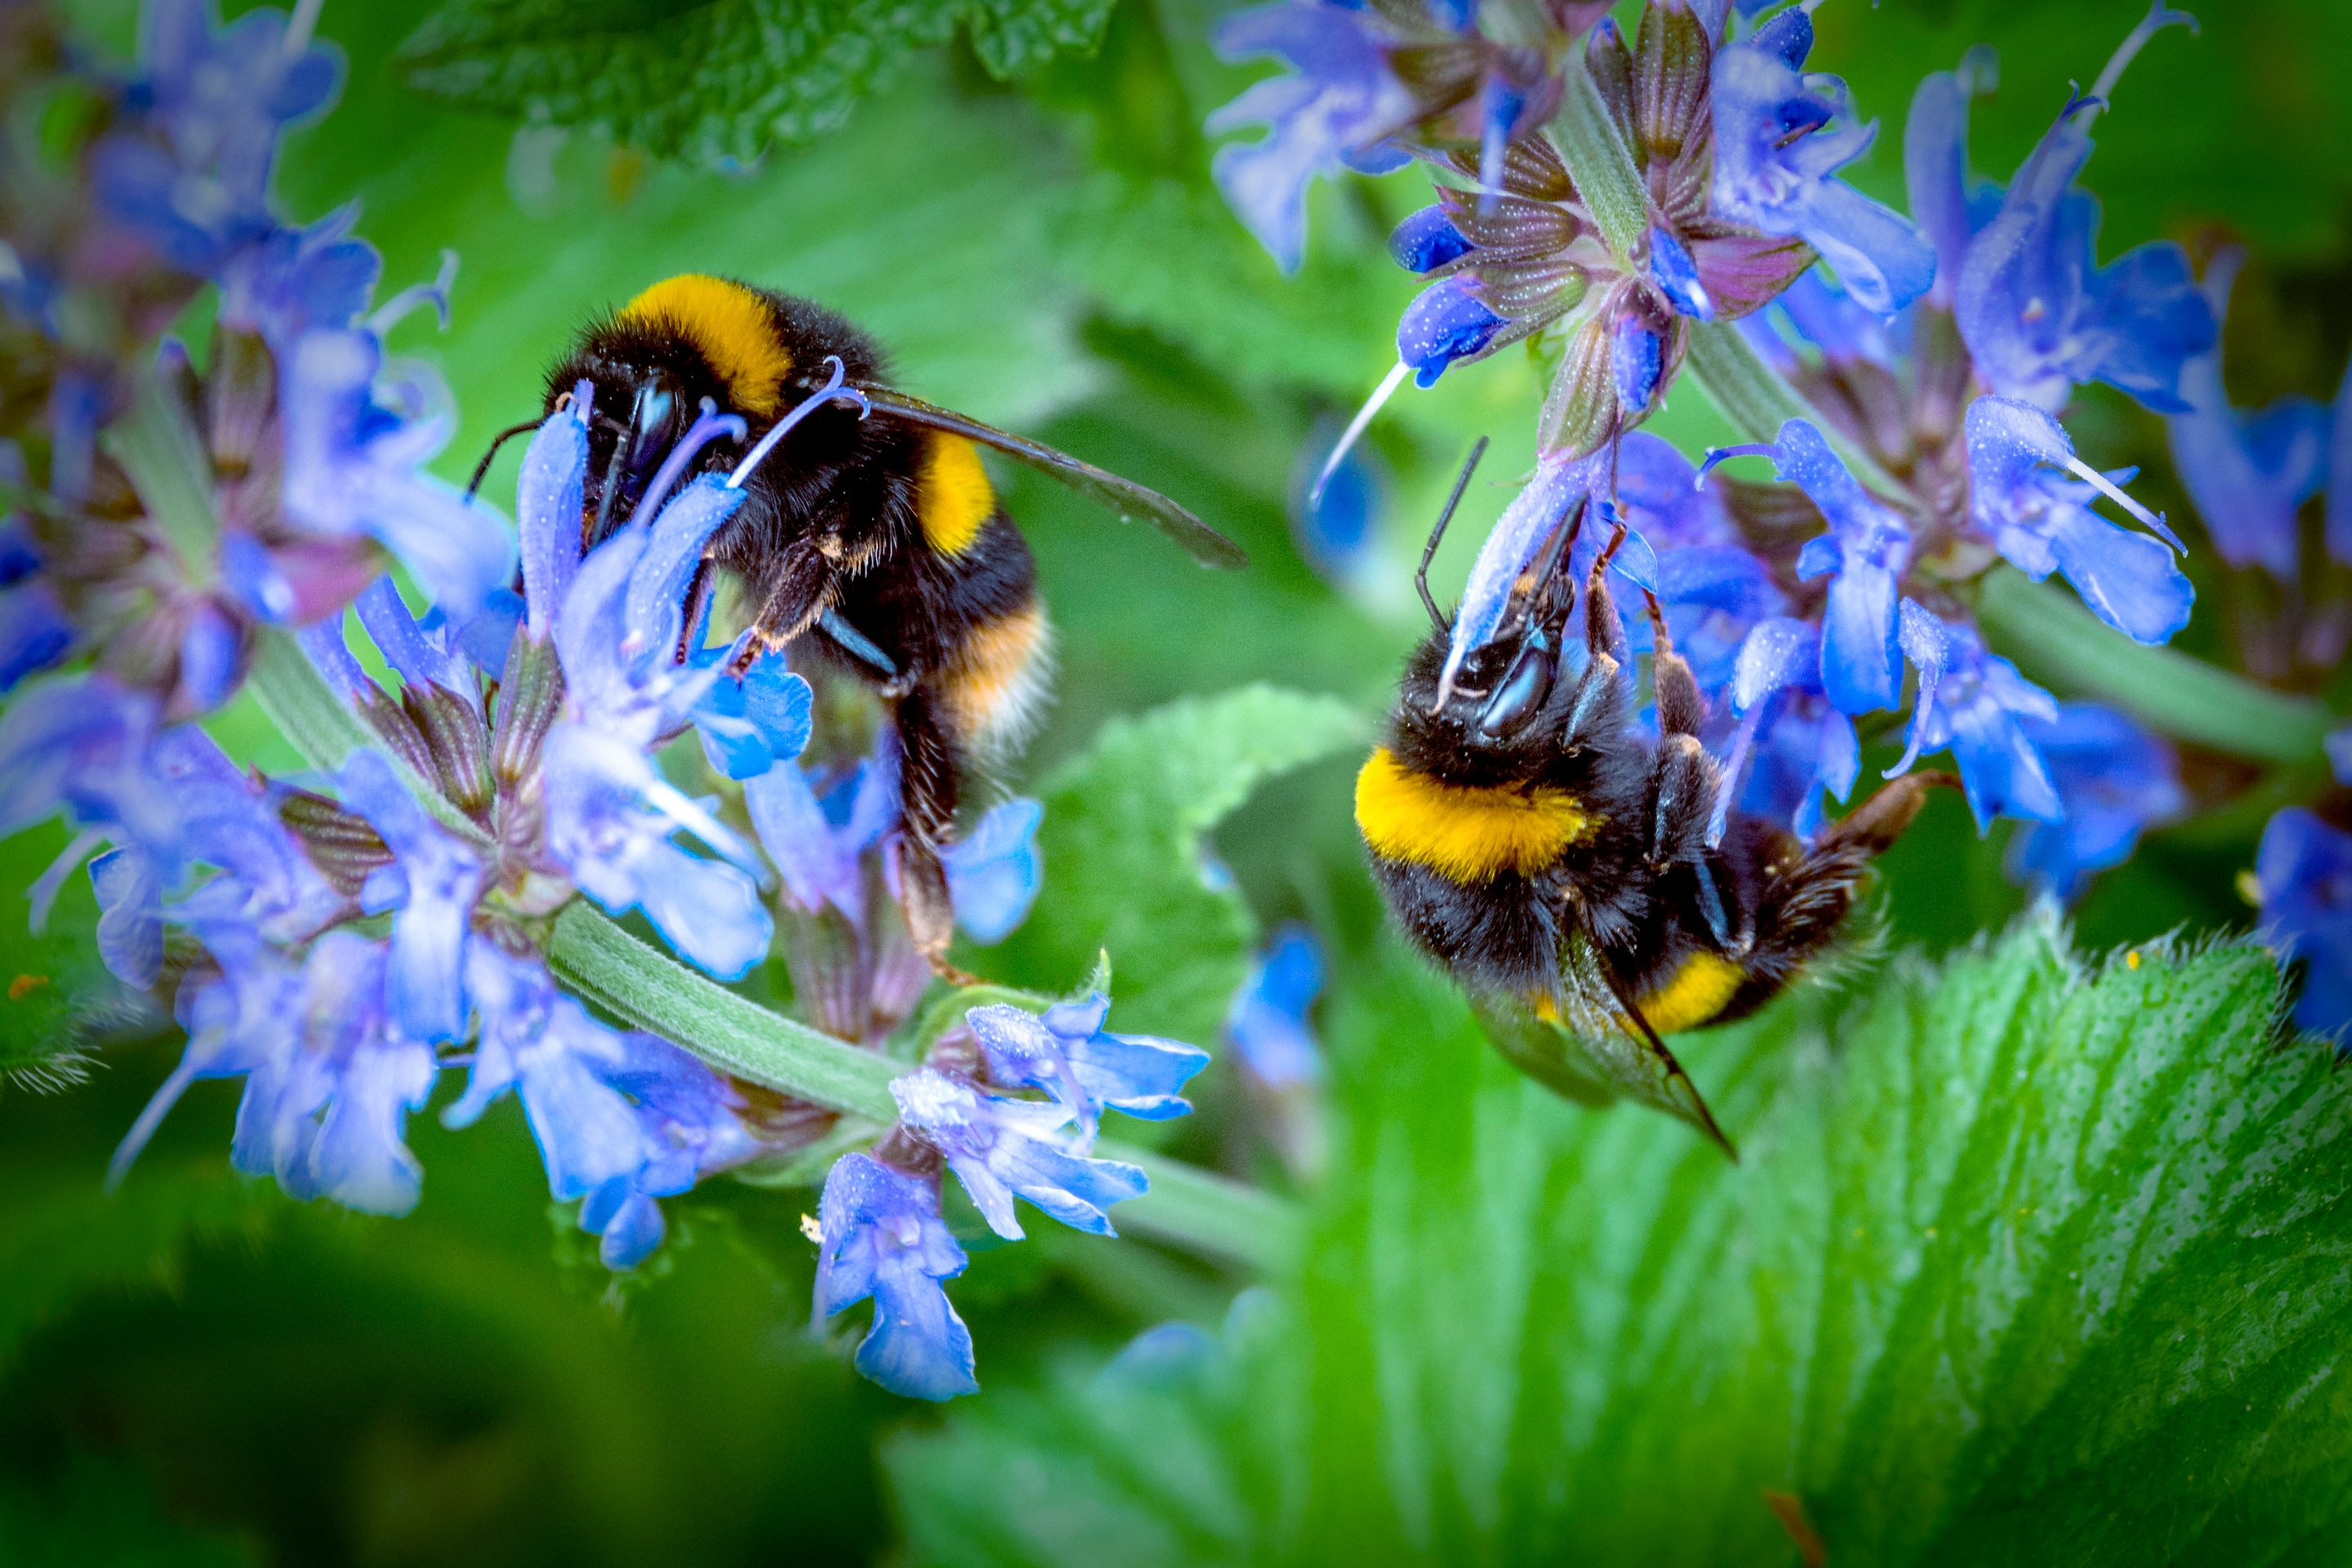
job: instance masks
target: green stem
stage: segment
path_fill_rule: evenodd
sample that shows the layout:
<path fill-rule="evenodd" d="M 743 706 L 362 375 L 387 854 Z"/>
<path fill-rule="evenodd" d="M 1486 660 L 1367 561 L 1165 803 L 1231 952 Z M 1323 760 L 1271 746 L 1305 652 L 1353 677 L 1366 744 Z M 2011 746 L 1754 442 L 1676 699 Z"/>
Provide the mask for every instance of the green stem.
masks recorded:
<path fill-rule="evenodd" d="M 1758 442 L 1774 442 L 1783 423 L 1791 418 L 1803 418 L 1819 428 L 1855 478 L 1869 489 L 1889 496 L 1903 494 L 1904 487 L 1874 459 L 1846 438 L 1758 353 L 1731 322 L 1692 322 L 1685 365 L 1717 407 L 1746 437 Z"/>
<path fill-rule="evenodd" d="M 584 902 L 575 900 L 559 915 L 548 952 L 551 967 L 566 984 L 626 1022 L 660 1034 L 734 1076 L 878 1124 L 897 1116 L 888 1084 L 904 1068 L 759 1006 L 643 943 Z M 1286 1201 L 1161 1155 L 1103 1141 L 1096 1152 L 1144 1167 L 1151 1182 L 1150 1193 L 1119 1207 L 1113 1218 L 1121 1230 L 1252 1268 L 1275 1268 L 1296 1249 L 1299 1220 Z"/>
<path fill-rule="evenodd" d="M 1648 191 L 1633 163 L 1633 156 L 1587 68 L 1581 48 L 1572 50 L 1566 73 L 1561 103 L 1550 128 L 1580 198 L 1622 263 L 1636 254 L 1648 227 Z"/>
<path fill-rule="evenodd" d="M 732 1076 L 877 1122 L 889 1122 L 898 1113 L 888 1086 L 902 1068 L 772 1011 L 716 984 L 637 940 L 583 900 L 574 900 L 558 916 L 547 954 L 558 978 L 618 1017 L 670 1039 Z"/>
<path fill-rule="evenodd" d="M 292 633 L 278 627 L 264 627 L 258 634 L 247 679 L 249 688 L 265 713 L 312 768 L 331 773 L 357 752 L 373 746 L 385 757 L 407 788 L 442 825 L 479 848 L 489 842 L 482 830 L 387 746 L 341 699 L 310 659 Z"/>
<path fill-rule="evenodd" d="M 2109 699 L 2159 731 L 2219 751 L 2254 759 L 2291 763 L 2318 757 L 2332 718 L 2318 702 L 2274 692 L 2172 649 L 2140 646 L 2113 630 L 2067 594 L 2048 583 L 2038 584 L 2004 566 L 1984 578 L 1977 605 L 1978 618 L 1995 642 L 2015 657 L 2026 672 L 2063 688 Z"/>
<path fill-rule="evenodd" d="M 213 498 L 213 475 L 204 445 L 185 406 L 162 372 L 152 367 L 139 377 L 129 412 L 104 433 L 101 444 L 124 469 L 145 509 L 182 558 L 191 577 L 208 577 L 214 565 L 220 526 Z"/>

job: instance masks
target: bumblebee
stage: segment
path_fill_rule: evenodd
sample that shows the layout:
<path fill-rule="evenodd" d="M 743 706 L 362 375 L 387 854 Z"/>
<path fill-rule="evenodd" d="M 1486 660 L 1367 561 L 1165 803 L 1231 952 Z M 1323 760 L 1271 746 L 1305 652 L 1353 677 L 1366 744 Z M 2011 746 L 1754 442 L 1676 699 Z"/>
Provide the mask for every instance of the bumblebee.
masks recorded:
<path fill-rule="evenodd" d="M 881 350 L 866 332 L 823 306 L 727 279 L 687 274 L 657 283 L 584 330 L 547 376 L 545 408 L 551 413 L 583 380 L 593 386 L 583 533 L 589 546 L 630 514 L 698 418 L 715 413 L 740 418 L 693 453 L 686 473 L 729 470 L 787 419 L 795 422 L 746 479 L 747 500 L 709 547 L 686 621 L 692 627 L 713 567 L 734 574 L 754 609 L 743 661 L 801 639 L 880 689 L 901 747 L 900 897 L 912 939 L 938 973 L 961 979 L 944 961 L 954 922 L 940 853 L 951 839 L 961 788 L 972 769 L 1017 750 L 1039 714 L 1050 671 L 1050 633 L 1027 544 L 999 502 L 977 450 L 991 447 L 1061 480 L 1128 519 L 1151 521 L 1205 564 L 1234 569 L 1245 563 L 1240 549 L 1174 501 L 1064 453 L 890 389 Z"/>
<path fill-rule="evenodd" d="M 1586 574 L 1580 670 L 1565 644 L 1577 587 L 1567 562 L 1587 511 L 1580 504 L 1514 584 L 1501 626 L 1448 687 L 1441 680 L 1452 630 L 1426 586 L 1430 561 L 1486 444 L 1474 451 L 1428 542 L 1416 582 L 1433 628 L 1408 661 L 1388 731 L 1357 778 L 1355 814 L 1381 891 L 1407 934 L 1465 987 L 1491 1038 L 1515 1064 L 1569 1098 L 1600 1106 L 1630 1097 L 1686 1120 L 1736 1160 L 1736 1151 L 1662 1036 L 1745 1016 L 1773 998 L 1830 945 L 1874 859 L 1908 826 L 1940 774 L 1911 773 L 1883 787 L 1807 847 L 1765 819 L 1736 810 L 1709 833 L 1724 778 L 1698 735 L 1706 707 L 1689 665 L 1676 653 L 1654 595 L 1647 595 L 1658 740 L 1633 727 L 1634 695 L 1606 573 L 1626 530 L 1619 522 Z"/>

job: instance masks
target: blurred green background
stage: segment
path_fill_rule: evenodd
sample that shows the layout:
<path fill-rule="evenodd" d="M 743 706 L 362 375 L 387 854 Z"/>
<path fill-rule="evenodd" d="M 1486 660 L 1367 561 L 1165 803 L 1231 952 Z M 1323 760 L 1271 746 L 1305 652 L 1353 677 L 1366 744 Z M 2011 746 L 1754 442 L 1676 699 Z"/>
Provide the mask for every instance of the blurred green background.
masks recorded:
<path fill-rule="evenodd" d="M 301 219 L 357 198 L 392 288 L 431 275 L 445 247 L 462 256 L 450 331 L 413 315 L 394 345 L 439 367 L 460 416 L 440 469 L 460 482 L 490 433 L 536 409 L 540 369 L 583 319 L 677 270 L 727 271 L 834 304 L 881 335 L 908 389 L 1047 439 L 1177 496 L 1250 549 L 1250 573 L 1218 576 L 1027 476 L 1009 482 L 1061 634 L 1060 702 L 1019 776 L 1040 778 L 1115 715 L 1263 678 L 1378 708 L 1415 628 L 1409 562 L 1464 447 L 1482 432 L 1497 443 L 1436 575 L 1453 584 L 1530 457 L 1536 379 L 1510 354 L 1402 397 L 1372 441 L 1391 477 L 1381 544 L 1395 568 L 1360 597 L 1334 592 L 1291 544 L 1286 505 L 1310 428 L 1349 411 L 1391 361 L 1394 315 L 1412 291 L 1380 243 L 1424 188 L 1410 174 L 1316 191 L 1308 266 L 1286 280 L 1228 216 L 1209 184 L 1202 117 L 1258 73 L 1216 63 L 1204 43 L 1219 7 L 1193 0 L 1118 0 L 1099 51 L 999 83 L 959 43 L 919 54 L 834 132 L 738 173 L 680 168 L 597 139 L 453 111 L 403 87 L 391 58 L 427 6 L 330 0 L 320 27 L 350 64 L 341 106 L 289 142 L 279 188 Z M 462 1136 L 417 1118 L 413 1142 L 430 1175 L 416 1215 L 389 1223 L 290 1203 L 226 1168 L 234 1087 L 199 1085 L 117 1195 L 99 1192 L 107 1155 L 177 1052 L 164 1040 L 106 1054 L 87 1085 L 54 1096 L 0 1087 L 0 1532 L 26 1563 L 821 1563 L 887 1556 L 897 1531 L 877 1443 L 940 1417 L 874 1390 L 805 1332 L 813 1253 L 796 1225 L 813 1197 L 717 1184 L 672 1205 L 672 1239 L 641 1278 L 614 1286 L 547 1204 L 536 1155 L 511 1101 Z M 2339 0 L 2235 0 L 2208 7 L 2201 37 L 2160 37 L 2127 77 L 2086 178 L 2106 204 L 2105 253 L 2156 237 L 2244 238 L 2257 252 L 2230 330 L 2231 383 L 2241 400 L 2333 393 L 2352 331 L 2352 15 Z M 2004 176 L 2141 12 L 2137 1 L 1836 0 L 1821 12 L 1817 66 L 1843 73 L 1885 132 L 1859 181 L 1898 202 L 1900 121 L 1915 80 L 1982 40 L 2001 49 L 2001 87 L 1975 120 L 1978 166 Z M 989 1388 L 1016 1387 L 1073 1348 L 1111 1348 L 1161 1316 L 1213 1321 L 1237 1283 L 1178 1262 L 1128 1275 L 1052 1239 L 977 1258 L 954 1297 L 974 1329 Z M 1277 781 L 1220 830 L 1217 847 L 1263 920 L 1308 919 L 1333 948 L 1343 994 L 1391 961 L 1349 819 L 1352 756 Z M 2244 925 L 2233 887 L 2265 811 L 2242 807 L 2158 834 L 2078 912 L 2086 945 Z M 1894 941 L 1941 952 L 2023 907 L 1956 799 L 1941 799 L 1889 862 L 1882 907 Z M 2180 514 L 2155 420 L 2095 397 L 2076 426 L 2100 467 L 2145 463 L 2144 494 Z M 1221 1063 L 1181 1151 L 1266 1175 Z M 2188 646 L 2225 652 L 2227 583 L 2194 564 L 2204 596 Z M 1725 430 L 1687 387 L 1656 426 L 1693 451 Z M 0 849 L 0 883 L 23 887 L 58 844 L 35 833 Z M 82 5 L 92 37 L 127 49 L 134 6 Z M 283 763 L 249 714 L 223 727 L 258 763 Z M 2192 778 L 2236 788 L 2228 763 L 2192 758 Z M 487 492 L 511 495 L 512 456 Z"/>

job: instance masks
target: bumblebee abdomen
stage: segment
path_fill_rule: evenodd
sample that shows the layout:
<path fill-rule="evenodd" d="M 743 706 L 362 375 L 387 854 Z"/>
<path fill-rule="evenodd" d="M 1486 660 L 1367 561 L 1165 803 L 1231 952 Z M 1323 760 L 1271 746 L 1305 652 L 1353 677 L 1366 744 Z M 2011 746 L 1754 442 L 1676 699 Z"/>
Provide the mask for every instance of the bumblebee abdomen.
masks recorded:
<path fill-rule="evenodd" d="M 942 704 L 961 739 L 984 761 L 994 762 L 1019 751 L 1041 719 L 1049 694 L 1053 664 L 1051 628 L 1041 602 L 1033 596 L 1024 605 L 972 626 L 946 657 L 938 679 Z"/>
<path fill-rule="evenodd" d="M 933 432 L 925 435 L 919 473 L 917 520 L 923 540 L 933 550 L 950 558 L 965 555 L 979 542 L 989 521 L 998 511 L 995 495 L 973 442 L 962 437 Z"/>
<path fill-rule="evenodd" d="M 1557 983 L 1560 931 L 1550 907 L 1533 879 L 1510 871 L 1477 883 L 1457 882 L 1429 868 L 1373 854 L 1372 871 L 1391 909 L 1413 942 L 1468 984 L 1520 994 L 1549 992 Z"/>
<path fill-rule="evenodd" d="M 1750 987 L 1751 976 L 1744 965 L 1712 952 L 1693 949 L 1643 991 L 1637 1000 L 1644 1017 L 1661 1036 L 1702 1026 L 1723 1016 L 1736 997 Z"/>

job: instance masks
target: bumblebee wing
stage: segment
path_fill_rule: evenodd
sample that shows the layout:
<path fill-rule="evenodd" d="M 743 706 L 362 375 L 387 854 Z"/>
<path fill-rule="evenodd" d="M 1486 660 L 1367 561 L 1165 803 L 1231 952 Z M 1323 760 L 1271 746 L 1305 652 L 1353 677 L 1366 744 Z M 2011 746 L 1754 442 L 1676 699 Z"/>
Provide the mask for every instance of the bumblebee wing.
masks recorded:
<path fill-rule="evenodd" d="M 1738 1154 L 1675 1057 L 1642 1014 L 1624 984 L 1589 942 L 1575 938 L 1562 967 L 1559 996 L 1546 999 L 1554 1016 L 1546 1016 L 1523 999 L 1501 996 L 1480 997 L 1473 1003 L 1489 1037 L 1507 1058 L 1556 1092 L 1585 1105 L 1603 1107 L 1627 1098 L 1681 1119 L 1703 1133 L 1736 1163 Z"/>
<path fill-rule="evenodd" d="M 1173 539 L 1202 564 L 1235 570 L 1247 564 L 1244 552 L 1187 509 L 1161 494 L 1034 440 L 1014 435 L 888 388 L 860 386 L 875 412 L 976 441 L 1015 458 L 1105 506 L 1124 520 L 1148 521 Z"/>

